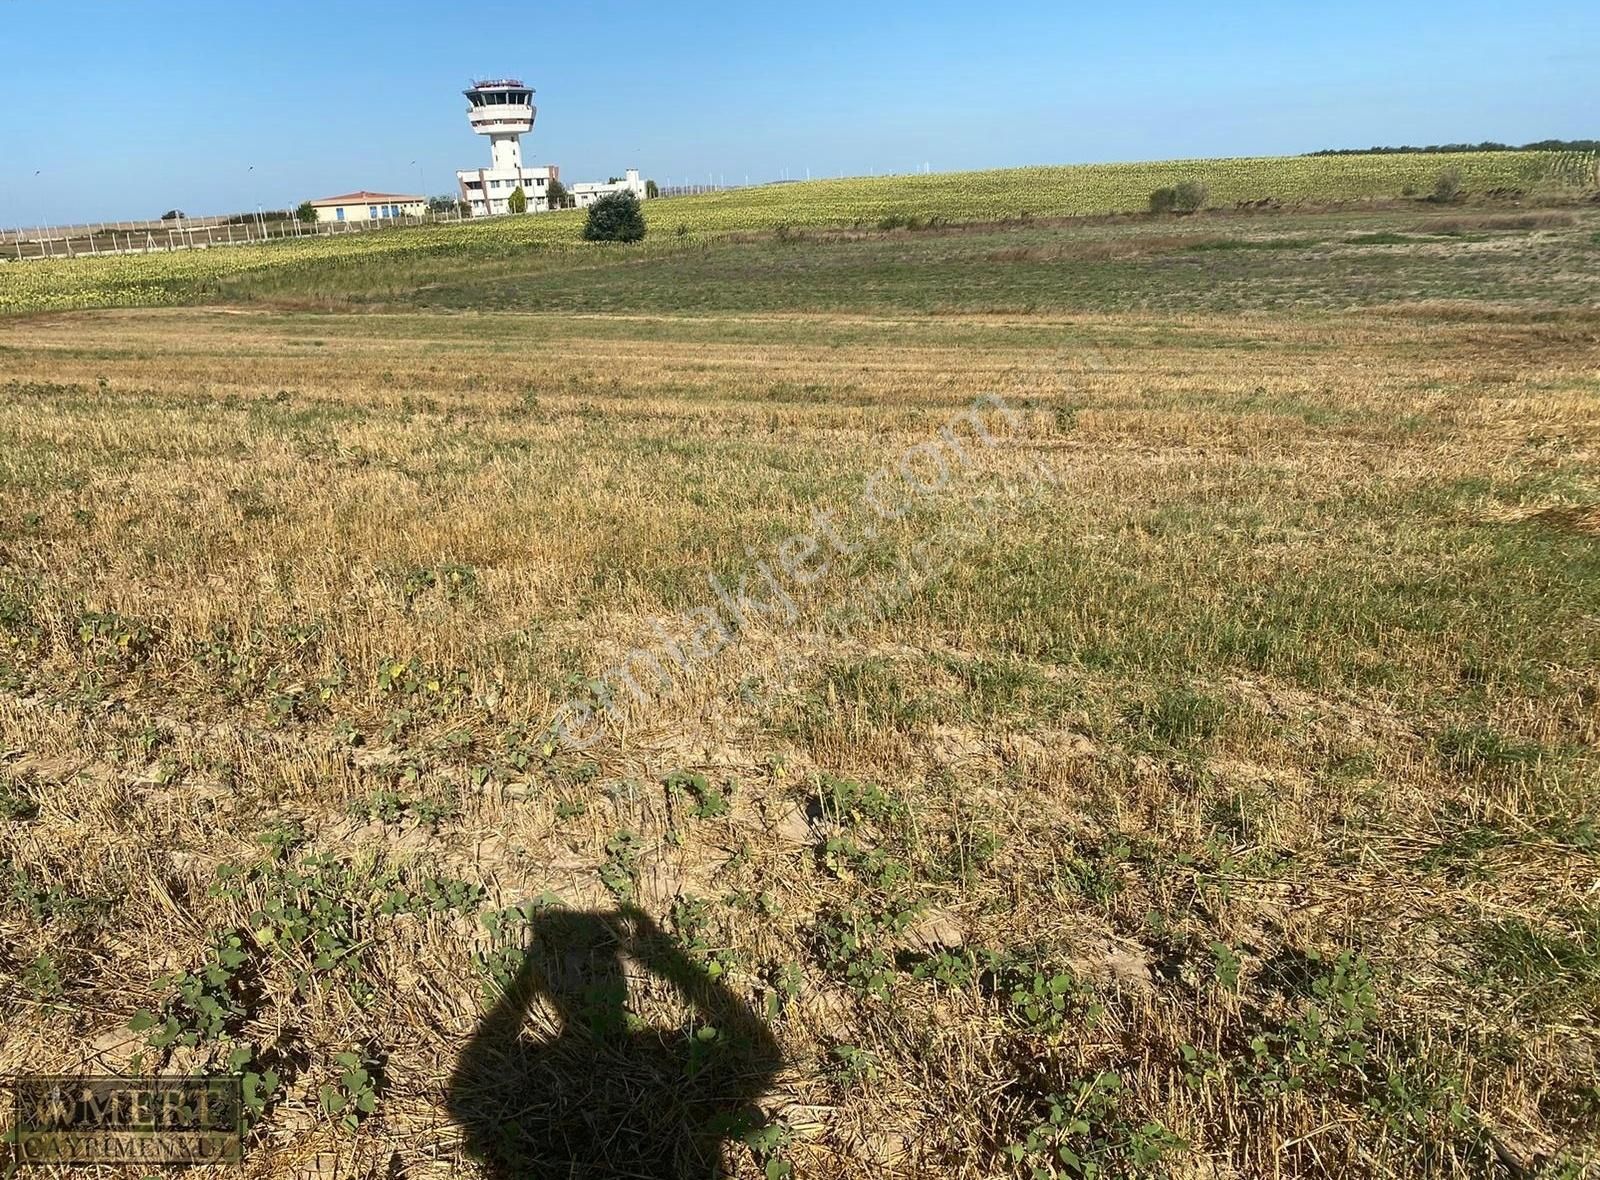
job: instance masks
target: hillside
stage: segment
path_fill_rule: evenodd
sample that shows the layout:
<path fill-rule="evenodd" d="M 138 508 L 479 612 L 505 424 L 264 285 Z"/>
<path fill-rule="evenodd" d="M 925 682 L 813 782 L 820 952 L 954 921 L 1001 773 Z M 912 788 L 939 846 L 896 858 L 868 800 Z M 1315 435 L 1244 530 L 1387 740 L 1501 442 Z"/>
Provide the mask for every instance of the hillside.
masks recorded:
<path fill-rule="evenodd" d="M 646 250 L 671 250 L 706 236 L 810 228 L 876 227 L 883 223 L 1005 221 L 1141 211 L 1153 190 L 1188 178 L 1203 181 L 1215 206 L 1368 202 L 1428 192 L 1444 169 L 1459 170 L 1467 197 L 1511 193 L 1570 194 L 1596 186 L 1596 156 L 1592 153 L 1488 152 L 1481 153 L 1219 159 L 1053 167 L 822 181 L 747 189 L 648 203 L 647 212 L 654 234 Z M 0 312 L 195 303 L 216 297 L 221 284 L 238 275 L 315 267 L 321 289 L 360 287 L 374 259 L 386 259 L 426 282 L 426 258 L 461 256 L 490 258 L 527 247 L 577 248 L 583 215 L 577 211 L 466 224 L 165 254 L 16 263 L 0 267 Z"/>

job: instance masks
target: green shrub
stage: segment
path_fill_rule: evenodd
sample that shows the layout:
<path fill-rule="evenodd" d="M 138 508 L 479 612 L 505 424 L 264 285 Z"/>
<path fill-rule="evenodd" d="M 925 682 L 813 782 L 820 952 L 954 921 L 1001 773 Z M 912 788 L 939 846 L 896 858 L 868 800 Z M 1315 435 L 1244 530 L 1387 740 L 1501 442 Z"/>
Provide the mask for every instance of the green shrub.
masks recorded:
<path fill-rule="evenodd" d="M 922 218 L 912 214 L 896 211 L 888 214 L 881 218 L 877 224 L 880 230 L 887 231 L 898 229 L 918 230 L 925 227 Z"/>
<path fill-rule="evenodd" d="M 583 234 L 586 241 L 605 241 L 634 242 L 644 239 L 646 232 L 646 225 L 638 198 L 631 191 L 607 194 L 590 207 Z"/>
<path fill-rule="evenodd" d="M 1457 168 L 1451 167 L 1441 172 L 1436 180 L 1431 199 L 1436 203 L 1453 203 L 1461 197 L 1463 188 L 1463 179 L 1461 171 Z"/>
<path fill-rule="evenodd" d="M 1156 189 L 1148 199 L 1151 213 L 1192 213 L 1205 208 L 1209 198 L 1209 189 L 1204 182 L 1194 179 L 1187 179 L 1175 185 Z"/>
<path fill-rule="evenodd" d="M 1178 212 L 1195 212 L 1205 208 L 1209 199 L 1209 188 L 1204 182 L 1194 179 L 1181 181 L 1174 189 L 1175 199 L 1174 210 Z"/>

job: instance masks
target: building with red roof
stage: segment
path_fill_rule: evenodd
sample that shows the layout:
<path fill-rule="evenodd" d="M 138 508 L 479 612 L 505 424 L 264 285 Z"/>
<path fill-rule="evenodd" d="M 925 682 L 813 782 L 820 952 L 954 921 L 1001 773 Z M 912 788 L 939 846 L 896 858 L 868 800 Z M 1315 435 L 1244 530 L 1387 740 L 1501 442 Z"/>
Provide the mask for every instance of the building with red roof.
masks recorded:
<path fill-rule="evenodd" d="M 319 222 L 336 222 L 382 220 L 403 217 L 421 217 L 426 211 L 426 200 L 423 196 L 358 190 L 353 192 L 317 199 L 310 201 Z"/>

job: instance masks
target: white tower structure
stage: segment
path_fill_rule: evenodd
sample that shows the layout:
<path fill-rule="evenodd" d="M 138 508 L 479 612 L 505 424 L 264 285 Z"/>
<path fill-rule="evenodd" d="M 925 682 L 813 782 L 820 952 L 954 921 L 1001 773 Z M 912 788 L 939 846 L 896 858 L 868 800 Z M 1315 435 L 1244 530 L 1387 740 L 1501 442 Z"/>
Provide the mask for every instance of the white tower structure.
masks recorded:
<path fill-rule="evenodd" d="M 550 186 L 560 179 L 560 169 L 554 165 L 524 167 L 519 137 L 531 133 L 537 116 L 533 89 L 516 78 L 479 80 L 463 92 L 469 102 L 468 117 L 473 131 L 490 139 L 490 167 L 456 172 L 461 197 L 475 217 L 510 213 L 513 194 L 521 190 L 528 213 L 548 211 Z M 630 192 L 643 201 L 649 194 L 650 184 L 642 179 L 638 169 L 627 169 L 622 179 L 571 186 L 566 204 L 583 208 L 612 193 Z"/>
<path fill-rule="evenodd" d="M 468 115 L 473 132 L 490 138 L 490 168 L 457 172 L 462 199 L 469 204 L 472 217 L 509 213 L 512 194 L 520 188 L 525 196 L 528 212 L 543 211 L 549 208 L 547 196 L 550 183 L 559 178 L 559 169 L 553 166 L 523 167 L 520 137 L 531 132 L 537 116 L 532 89 L 516 78 L 480 80 L 463 92 L 469 102 Z"/>
<path fill-rule="evenodd" d="M 474 133 L 489 136 L 491 149 L 491 167 L 495 170 L 517 169 L 521 167 L 520 135 L 531 133 L 537 116 L 537 109 L 533 103 L 533 90 L 516 79 L 481 80 L 463 92 L 470 102 L 469 117 Z"/>

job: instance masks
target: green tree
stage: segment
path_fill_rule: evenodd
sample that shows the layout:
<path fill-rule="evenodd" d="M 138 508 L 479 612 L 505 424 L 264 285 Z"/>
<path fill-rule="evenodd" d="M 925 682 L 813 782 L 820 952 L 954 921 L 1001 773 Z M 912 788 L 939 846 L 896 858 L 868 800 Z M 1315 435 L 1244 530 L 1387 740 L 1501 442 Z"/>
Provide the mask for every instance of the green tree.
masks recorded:
<path fill-rule="evenodd" d="M 646 197 L 649 199 L 656 199 L 660 195 L 658 186 L 656 181 L 652 179 L 646 179 Z"/>
<path fill-rule="evenodd" d="M 1181 181 L 1175 188 L 1175 209 L 1179 212 L 1197 212 L 1205 208 L 1209 199 L 1209 188 L 1203 181 L 1192 179 Z"/>
<path fill-rule="evenodd" d="M 607 194 L 590 206 L 583 236 L 587 241 L 607 241 L 634 242 L 644 239 L 646 232 L 646 224 L 638 198 L 631 191 Z"/>
<path fill-rule="evenodd" d="M 507 209 L 510 214 L 524 214 L 527 210 L 527 199 L 525 190 L 519 186 L 513 190 L 507 201 Z"/>
<path fill-rule="evenodd" d="M 550 209 L 565 208 L 569 198 L 569 194 L 563 184 L 557 178 L 551 178 L 547 191 L 547 200 Z"/>
<path fill-rule="evenodd" d="M 1155 213 L 1193 213 L 1204 208 L 1209 198 L 1209 189 L 1202 181 L 1189 179 L 1172 186 L 1160 188 L 1151 193 L 1149 204 L 1150 210 Z"/>
<path fill-rule="evenodd" d="M 311 223 L 317 221 L 317 211 L 308 199 L 300 203 L 295 211 L 295 216 L 301 223 Z"/>

